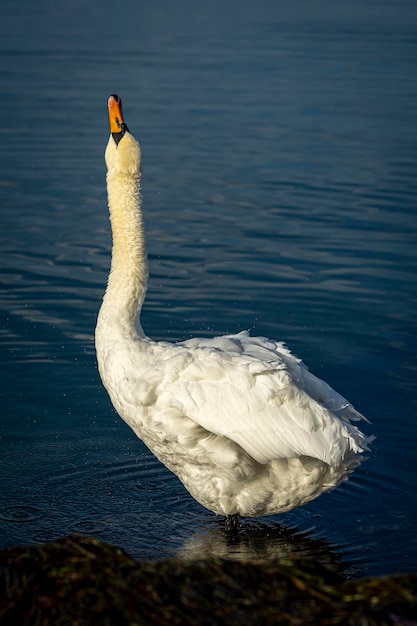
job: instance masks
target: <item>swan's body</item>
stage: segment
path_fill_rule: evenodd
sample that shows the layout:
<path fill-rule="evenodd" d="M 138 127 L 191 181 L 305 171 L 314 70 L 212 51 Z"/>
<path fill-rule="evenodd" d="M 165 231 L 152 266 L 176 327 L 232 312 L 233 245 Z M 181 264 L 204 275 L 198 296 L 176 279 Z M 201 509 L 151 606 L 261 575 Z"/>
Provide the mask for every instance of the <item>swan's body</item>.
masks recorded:
<path fill-rule="evenodd" d="M 247 332 L 210 339 L 196 339 L 174 344 L 153 341 L 144 335 L 139 319 L 147 282 L 147 262 L 140 193 L 140 148 L 123 122 L 120 98 L 111 95 L 109 102 L 111 133 L 106 150 L 108 196 L 113 236 L 112 266 L 96 329 L 96 345 L 99 368 L 103 382 L 118 413 L 161 461 L 176 474 L 196 500 L 212 511 L 227 516 L 259 516 L 283 512 L 304 504 L 340 483 L 359 462 L 370 441 L 350 422 L 364 419 L 346 400 L 313 374 L 281 344 L 261 337 L 251 338 Z"/>

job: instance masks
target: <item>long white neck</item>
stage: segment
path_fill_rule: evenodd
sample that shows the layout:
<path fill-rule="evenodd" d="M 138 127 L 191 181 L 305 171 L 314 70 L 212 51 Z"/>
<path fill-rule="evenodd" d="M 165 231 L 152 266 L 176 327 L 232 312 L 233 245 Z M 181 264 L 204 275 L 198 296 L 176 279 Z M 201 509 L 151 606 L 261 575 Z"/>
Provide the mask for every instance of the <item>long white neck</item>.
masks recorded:
<path fill-rule="evenodd" d="M 133 173 L 117 170 L 107 172 L 107 189 L 113 240 L 111 269 L 106 290 L 99 316 L 99 323 L 103 323 L 115 333 L 120 333 L 124 336 L 130 336 L 135 335 L 144 336 L 139 321 L 139 317 L 145 295 L 147 283 L 147 259 L 140 185 L 141 171 Z"/>

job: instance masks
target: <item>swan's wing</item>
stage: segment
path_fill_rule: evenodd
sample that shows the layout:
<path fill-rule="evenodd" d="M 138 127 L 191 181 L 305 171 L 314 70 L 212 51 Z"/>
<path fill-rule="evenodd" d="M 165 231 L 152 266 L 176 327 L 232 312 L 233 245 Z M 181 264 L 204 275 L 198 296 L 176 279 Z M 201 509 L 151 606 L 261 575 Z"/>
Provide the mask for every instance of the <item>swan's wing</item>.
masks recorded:
<path fill-rule="evenodd" d="M 283 345 L 260 338 L 251 338 L 247 333 L 210 339 L 193 339 L 177 346 L 185 348 L 163 363 L 166 370 L 165 383 L 158 396 L 160 410 L 167 410 L 172 406 L 209 432 L 224 436 L 234 441 L 256 460 L 263 464 L 276 459 L 305 455 L 320 459 L 336 467 L 351 452 L 362 452 L 367 446 L 366 438 L 349 420 L 361 418 L 343 397 L 332 390 L 327 384 L 313 376 Z"/>

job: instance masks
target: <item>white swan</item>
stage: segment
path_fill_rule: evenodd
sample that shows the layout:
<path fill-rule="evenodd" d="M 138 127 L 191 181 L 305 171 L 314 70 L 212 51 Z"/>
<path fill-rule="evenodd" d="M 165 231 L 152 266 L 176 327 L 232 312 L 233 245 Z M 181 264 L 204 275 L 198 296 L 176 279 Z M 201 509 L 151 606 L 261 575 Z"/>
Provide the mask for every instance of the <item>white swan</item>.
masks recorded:
<path fill-rule="evenodd" d="M 108 101 L 111 132 L 106 151 L 108 197 L 113 238 L 111 271 L 96 326 L 96 348 L 100 375 L 115 408 L 119 414 L 162 463 L 175 473 L 195 499 L 211 511 L 226 516 L 227 528 L 236 528 L 238 516 L 260 516 L 284 512 L 304 504 L 340 483 L 361 460 L 360 454 L 367 449 L 372 437 L 367 437 L 351 422 L 365 419 L 346 400 L 323 381 L 315 377 L 283 344 L 260 337 L 252 337 L 246 332 L 209 339 L 194 339 L 174 344 L 154 341 L 145 336 L 139 318 L 147 284 L 147 259 L 141 202 L 141 155 L 139 146 L 124 123 L 120 98 L 113 94 Z"/>

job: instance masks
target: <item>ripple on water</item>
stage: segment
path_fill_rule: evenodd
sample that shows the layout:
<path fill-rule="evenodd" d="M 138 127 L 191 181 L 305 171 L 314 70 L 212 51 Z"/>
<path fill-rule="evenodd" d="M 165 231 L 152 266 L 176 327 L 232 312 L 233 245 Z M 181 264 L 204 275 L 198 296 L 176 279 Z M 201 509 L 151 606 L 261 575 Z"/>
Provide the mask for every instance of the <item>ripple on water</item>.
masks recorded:
<path fill-rule="evenodd" d="M 71 532 L 73 532 L 95 536 L 102 533 L 106 530 L 106 524 L 96 520 L 88 519 L 83 519 L 79 520 L 70 525 Z"/>
<path fill-rule="evenodd" d="M 130 453 L 122 458 L 112 459 L 106 462 L 100 461 L 100 464 L 95 466 L 95 478 L 105 477 L 107 479 L 111 479 L 115 484 L 130 483 L 133 488 L 140 490 L 147 491 L 164 490 L 170 482 L 174 480 L 172 473 L 167 470 L 153 455 L 147 453 L 145 458 L 141 458 L 134 454 Z"/>
<path fill-rule="evenodd" d="M 5 521 L 20 522 L 31 522 L 40 518 L 44 516 L 44 512 L 41 508 L 25 505 L 26 506 L 16 505 L 11 505 L 0 508 L 0 519 Z"/>
<path fill-rule="evenodd" d="M 21 472 L 23 465 L 32 467 L 39 458 L 42 457 L 42 466 L 49 461 L 55 465 L 57 461 L 75 457 L 79 455 L 85 436 L 82 432 L 70 430 L 54 431 L 37 433 L 35 437 L 27 439 L 24 443 L 24 454 L 22 454 L 22 447 L 17 445 L 11 448 L 11 451 L 2 455 L 2 465 L 11 469 L 15 469 Z"/>
<path fill-rule="evenodd" d="M 34 532 L 32 536 L 32 540 L 36 543 L 45 543 L 55 541 L 59 539 L 66 534 L 62 529 L 58 528 L 52 528 L 50 529 L 43 529 L 38 532 Z"/>
<path fill-rule="evenodd" d="M 57 460 L 70 458 L 75 457 L 79 454 L 80 450 L 76 445 L 71 444 L 67 444 L 63 445 L 58 443 L 52 442 L 48 443 L 44 442 L 42 443 L 36 444 L 33 446 L 32 453 L 34 455 L 40 455 L 44 457 L 50 461 L 56 462 Z"/>

